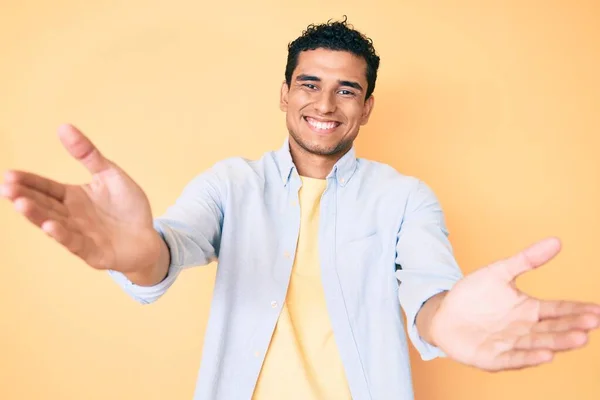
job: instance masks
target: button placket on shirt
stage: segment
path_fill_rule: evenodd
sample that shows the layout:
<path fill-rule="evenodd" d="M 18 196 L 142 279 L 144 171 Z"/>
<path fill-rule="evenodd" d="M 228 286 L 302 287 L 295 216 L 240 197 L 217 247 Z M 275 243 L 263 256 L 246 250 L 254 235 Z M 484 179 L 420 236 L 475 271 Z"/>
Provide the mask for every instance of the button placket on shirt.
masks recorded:
<path fill-rule="evenodd" d="M 288 183 L 290 186 L 289 198 L 287 202 L 288 206 L 282 208 L 282 214 L 289 215 L 288 213 L 296 213 L 295 218 L 299 219 L 299 212 L 300 214 L 299 205 L 298 193 L 301 184 L 296 188 L 293 183 L 297 183 L 299 179 L 298 172 L 294 170 L 291 175 Z M 292 246 L 285 249 L 282 254 L 287 263 L 292 263 L 292 265 L 287 265 L 291 275 L 291 270 L 293 266 Z M 276 300 L 278 299 L 271 299 L 270 306 L 273 310 L 280 308 L 283 303 L 284 299 Z M 296 236 L 294 238 L 294 242 L 296 242 L 298 237 L 299 232 L 296 232 Z M 286 292 L 282 294 L 285 299 Z"/>

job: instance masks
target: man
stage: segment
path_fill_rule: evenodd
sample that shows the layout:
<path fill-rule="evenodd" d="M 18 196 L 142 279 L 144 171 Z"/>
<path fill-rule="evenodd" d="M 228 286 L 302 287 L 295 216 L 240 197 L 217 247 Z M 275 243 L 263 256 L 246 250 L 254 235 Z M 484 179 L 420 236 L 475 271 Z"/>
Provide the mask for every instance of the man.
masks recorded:
<path fill-rule="evenodd" d="M 153 219 L 146 194 L 115 163 L 108 159 L 76 128 L 68 125 L 59 128 L 59 136 L 66 149 L 92 173 L 91 183 L 82 186 L 66 185 L 23 171 L 8 171 L 1 192 L 29 220 L 92 267 L 107 270 L 126 292 L 142 304 L 154 302 L 171 286 L 183 268 L 218 261 L 216 282 L 195 399 L 413 399 L 405 329 L 424 360 L 442 356 L 488 371 L 524 368 L 551 361 L 555 352 L 579 348 L 586 343 L 589 332 L 600 325 L 600 305 L 575 302 L 537 300 L 519 291 L 513 283 L 517 276 L 550 260 L 559 251 L 560 243 L 555 237 L 542 240 L 515 256 L 490 264 L 463 278 L 454 258 L 440 205 L 431 189 L 419 179 L 402 175 L 388 166 L 355 157 L 353 142 L 372 112 L 379 59 L 370 41 L 343 21 L 311 26 L 290 45 L 281 98 L 289 135 L 282 147 L 254 161 L 237 158 L 226 159 L 195 178 L 163 216 Z M 401 306 L 406 314 L 406 328 L 401 317 Z"/>

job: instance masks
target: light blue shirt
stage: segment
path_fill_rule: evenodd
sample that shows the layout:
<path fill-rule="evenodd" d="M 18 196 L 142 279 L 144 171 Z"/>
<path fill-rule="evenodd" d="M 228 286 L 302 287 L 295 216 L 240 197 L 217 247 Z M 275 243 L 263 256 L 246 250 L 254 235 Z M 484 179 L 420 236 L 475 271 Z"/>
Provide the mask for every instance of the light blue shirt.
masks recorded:
<path fill-rule="evenodd" d="M 428 298 L 453 286 L 463 276 L 454 258 L 440 204 L 431 189 L 419 179 L 403 175 L 389 166 L 356 157 L 354 147 L 338 161 L 327 177 L 327 187 L 321 199 L 320 226 L 318 241 L 324 291 L 328 312 L 353 399 L 380 399 L 413 400 L 413 391 L 407 341 L 401 306 L 406 314 L 408 335 L 423 359 L 428 360 L 445 354 L 421 339 L 415 325 L 416 314 Z M 194 400 L 239 400 L 251 398 L 279 315 L 285 300 L 299 233 L 300 217 L 298 194 L 301 182 L 286 141 L 280 150 L 266 153 L 258 160 L 231 158 L 218 163 L 192 180 L 165 214 L 155 219 L 155 227 L 170 249 L 171 261 L 167 278 L 153 287 L 136 286 L 118 272 L 108 271 L 118 284 L 133 298 L 143 304 L 154 302 L 173 284 L 182 269 L 218 261 L 216 280 Z"/>

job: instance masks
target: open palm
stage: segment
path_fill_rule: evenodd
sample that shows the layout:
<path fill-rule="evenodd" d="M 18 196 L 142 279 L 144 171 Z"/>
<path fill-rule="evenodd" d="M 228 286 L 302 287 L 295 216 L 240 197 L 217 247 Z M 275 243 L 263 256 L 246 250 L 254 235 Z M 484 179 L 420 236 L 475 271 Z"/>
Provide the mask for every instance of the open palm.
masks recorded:
<path fill-rule="evenodd" d="M 551 361 L 555 352 L 569 350 L 585 345 L 588 339 L 588 332 L 600 326 L 600 306 L 587 303 L 564 301 L 545 301 L 528 296 L 516 287 L 515 280 L 518 276 L 545 263 L 560 251 L 560 242 L 554 238 L 549 238 L 508 259 L 496 262 L 478 270 L 459 281 L 454 288 L 447 293 L 432 321 L 431 331 L 436 343 L 448 356 L 458 361 L 484 370 L 495 371 L 528 367 Z"/>
<path fill-rule="evenodd" d="M 122 272 L 129 272 L 144 265 L 149 265 L 157 259 L 160 251 L 159 238 L 153 229 L 151 209 L 147 198 L 143 191 L 124 171 L 104 157 L 96 147 L 79 131 L 71 126 L 62 126 L 59 131 L 60 140 L 71 155 L 85 166 L 92 175 L 90 183 L 82 185 L 71 185 L 59 183 L 47 178 L 24 171 L 8 171 L 5 175 L 5 182 L 1 187 L 3 196 L 12 201 L 16 209 L 35 225 L 39 227 L 74 254 L 78 256 L 91 266 L 98 269 L 112 269 Z"/>

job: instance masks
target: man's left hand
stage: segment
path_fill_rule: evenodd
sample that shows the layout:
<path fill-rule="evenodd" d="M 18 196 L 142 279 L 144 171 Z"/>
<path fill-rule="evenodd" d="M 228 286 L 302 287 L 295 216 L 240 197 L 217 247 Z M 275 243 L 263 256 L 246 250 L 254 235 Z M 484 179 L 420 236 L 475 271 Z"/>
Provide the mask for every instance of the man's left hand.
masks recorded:
<path fill-rule="evenodd" d="M 550 362 L 556 352 L 579 348 L 587 344 L 589 332 L 600 326 L 600 305 L 591 303 L 564 301 L 548 301 L 534 298 L 517 289 L 515 281 L 518 276 L 546 263 L 560 251 L 560 240 L 550 237 L 535 244 L 516 255 L 481 268 L 463 278 L 445 295 L 430 322 L 429 335 L 435 344 L 451 358 L 459 362 L 489 371 L 496 371 L 529 367 Z"/>

